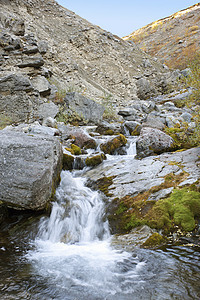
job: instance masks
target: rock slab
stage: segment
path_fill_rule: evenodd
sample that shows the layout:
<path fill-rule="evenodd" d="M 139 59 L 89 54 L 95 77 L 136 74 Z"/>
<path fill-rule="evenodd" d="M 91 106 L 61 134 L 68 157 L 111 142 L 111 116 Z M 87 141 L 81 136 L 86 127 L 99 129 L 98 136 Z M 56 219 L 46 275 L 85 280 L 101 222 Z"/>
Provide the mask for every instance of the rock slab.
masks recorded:
<path fill-rule="evenodd" d="M 54 192 L 59 181 L 59 177 L 62 166 L 62 148 L 58 139 L 54 137 L 34 136 L 19 132 L 14 132 L 6 130 L 2 130 L 0 133 L 0 199 L 6 206 L 22 210 L 30 209 L 33 210 L 37 210 L 44 209 Z"/>

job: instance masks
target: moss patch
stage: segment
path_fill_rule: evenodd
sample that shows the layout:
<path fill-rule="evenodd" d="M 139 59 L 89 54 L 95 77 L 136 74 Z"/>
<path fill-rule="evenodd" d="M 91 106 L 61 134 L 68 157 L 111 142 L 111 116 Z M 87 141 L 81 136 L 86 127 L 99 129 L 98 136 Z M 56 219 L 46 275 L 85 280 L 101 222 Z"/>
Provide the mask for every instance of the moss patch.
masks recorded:
<path fill-rule="evenodd" d="M 169 198 L 158 201 L 147 215 L 146 218 L 148 218 L 150 226 L 159 229 L 163 229 L 167 234 L 171 230 L 173 230 L 173 226 L 176 225 L 180 226 L 184 231 L 191 231 L 195 229 L 195 218 L 200 218 L 200 192 L 193 191 L 187 188 L 184 188 L 179 190 L 177 189 L 173 191 Z"/>
<path fill-rule="evenodd" d="M 83 152 L 81 152 L 81 148 L 74 144 L 71 144 L 71 148 L 73 152 L 74 155 L 79 155 Z"/>
<path fill-rule="evenodd" d="M 112 176 L 108 177 L 104 177 L 98 180 L 97 181 L 96 183 L 99 190 L 104 193 L 107 197 L 111 197 L 112 196 L 112 192 L 111 194 L 108 189 L 110 185 L 111 186 L 113 183 L 113 179 L 117 176 Z"/>
<path fill-rule="evenodd" d="M 102 154 L 95 155 L 91 157 L 87 157 L 85 161 L 86 165 L 90 167 L 98 165 L 103 162 L 104 159 L 106 159 L 106 156 L 105 155 L 101 153 Z"/>
<path fill-rule="evenodd" d="M 146 248 L 154 248 L 159 246 L 165 243 L 166 242 L 166 238 L 161 235 L 157 233 L 153 233 L 142 245 L 141 247 Z"/>

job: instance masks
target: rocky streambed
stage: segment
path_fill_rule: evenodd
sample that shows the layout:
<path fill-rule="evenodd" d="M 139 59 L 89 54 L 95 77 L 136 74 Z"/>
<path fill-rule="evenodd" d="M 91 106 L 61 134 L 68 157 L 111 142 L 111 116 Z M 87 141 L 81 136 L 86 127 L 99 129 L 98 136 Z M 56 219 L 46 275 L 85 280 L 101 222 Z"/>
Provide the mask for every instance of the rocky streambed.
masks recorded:
<path fill-rule="evenodd" d="M 95 126 L 81 128 L 62 124 L 57 124 L 57 129 L 40 125 L 36 123 L 4 128 L 1 132 L 1 144 L 3 173 L 1 182 L 2 212 L 5 217 L 1 227 L 0 251 L 3 258 L 0 263 L 2 296 L 6 299 L 75 299 L 177 299 L 193 299 L 199 297 L 199 229 L 198 224 L 199 208 L 200 147 L 177 152 L 169 152 L 137 159 L 137 142 L 141 137 L 131 135 L 120 123 L 112 124 L 109 129 Z M 56 191 L 62 162 L 64 169 L 61 173 L 61 181 Z M 105 131 L 110 134 L 112 129 L 113 136 L 105 135 Z M 10 179 L 6 186 L 6 178 Z"/>

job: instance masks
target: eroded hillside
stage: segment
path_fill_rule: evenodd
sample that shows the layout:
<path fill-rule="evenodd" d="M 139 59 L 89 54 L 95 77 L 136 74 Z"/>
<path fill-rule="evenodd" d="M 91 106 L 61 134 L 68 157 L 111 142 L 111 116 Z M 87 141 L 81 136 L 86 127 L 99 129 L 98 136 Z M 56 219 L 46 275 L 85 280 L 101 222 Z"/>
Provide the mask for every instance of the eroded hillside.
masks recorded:
<path fill-rule="evenodd" d="M 76 91 L 100 102 L 108 98 L 118 102 L 118 104 L 123 103 L 124 99 L 131 100 L 139 98 L 146 98 L 145 90 L 148 90 L 148 96 L 160 93 L 166 90 L 172 79 L 171 73 L 162 65 L 157 62 L 142 51 L 133 43 L 130 43 L 92 24 L 78 16 L 74 13 L 62 7 L 55 0 L 34 0 L 17 0 L 11 1 L 7 0 L 3 0 L 0 5 L 1 9 L 0 18 L 1 34 L 9 34 L 13 35 L 15 26 L 19 23 L 24 24 L 24 32 L 18 34 L 20 41 L 20 46 L 16 49 L 7 49 L 1 45 L 1 76 L 10 72 L 27 74 L 33 78 L 39 76 L 44 76 L 44 72 L 40 73 L 40 66 L 31 69 L 25 64 L 23 67 L 23 61 L 27 59 L 28 55 L 33 57 L 38 55 L 37 50 L 32 53 L 24 50 L 27 45 L 27 39 L 32 41 L 32 45 L 37 44 L 46 43 L 46 51 L 42 53 L 44 62 L 43 66 L 50 73 L 49 83 L 59 86 L 59 90 Z"/>
<path fill-rule="evenodd" d="M 184 69 L 187 65 L 187 61 L 193 58 L 196 52 L 200 49 L 199 45 L 200 31 L 200 2 L 186 9 L 180 11 L 168 17 L 161 19 L 150 24 L 142 28 L 137 30 L 124 38 L 124 40 L 129 41 L 133 41 L 143 50 L 152 56 L 156 57 L 163 63 L 173 68 L 179 68 Z"/>

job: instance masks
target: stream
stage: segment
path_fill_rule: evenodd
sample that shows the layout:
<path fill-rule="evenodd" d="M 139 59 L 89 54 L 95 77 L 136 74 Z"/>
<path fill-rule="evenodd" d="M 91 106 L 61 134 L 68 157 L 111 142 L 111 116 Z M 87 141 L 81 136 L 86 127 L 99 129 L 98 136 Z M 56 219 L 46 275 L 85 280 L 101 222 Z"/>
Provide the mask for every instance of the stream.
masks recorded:
<path fill-rule="evenodd" d="M 105 212 L 105 204 L 100 193 L 91 189 L 86 186 L 86 179 L 82 170 L 75 170 L 71 171 L 61 171 L 61 182 L 56 192 L 56 200 L 53 204 L 50 215 L 37 215 L 33 216 L 27 212 L 27 216 L 20 216 L 13 212 L 10 223 L 4 227 L 0 241 L 0 299 L 26 299 L 99 300 L 105 299 L 110 300 L 139 300 L 196 299 L 200 299 L 200 248 L 196 246 L 183 244 L 166 246 L 156 250 L 135 248 L 133 252 L 127 252 L 123 250 L 117 250 L 111 246 L 111 236 Z M 129 145 L 127 152 L 126 159 L 135 155 L 134 139 Z M 118 156 L 107 156 L 114 161 L 118 160 Z"/>

